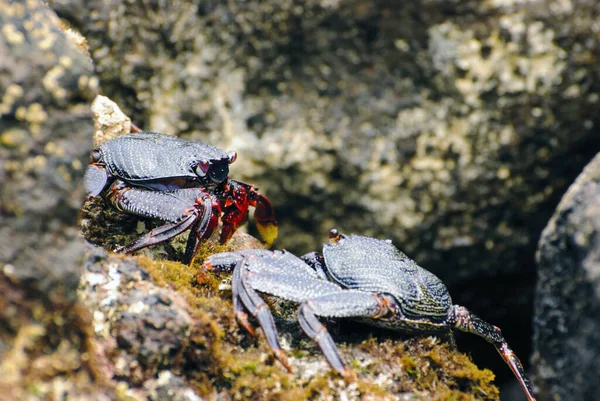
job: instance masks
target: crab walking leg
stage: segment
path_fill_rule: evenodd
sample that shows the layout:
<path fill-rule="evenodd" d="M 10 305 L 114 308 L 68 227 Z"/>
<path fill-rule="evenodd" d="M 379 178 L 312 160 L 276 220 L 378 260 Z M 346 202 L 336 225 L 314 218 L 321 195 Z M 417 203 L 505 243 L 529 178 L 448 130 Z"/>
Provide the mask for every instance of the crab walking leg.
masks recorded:
<path fill-rule="evenodd" d="M 245 268 L 246 260 L 244 259 L 237 264 L 234 270 L 232 281 L 232 290 L 234 302 L 241 302 L 258 321 L 262 328 L 268 343 L 277 358 L 291 374 L 292 370 L 288 362 L 284 352 L 278 340 L 276 328 L 273 317 L 266 304 L 248 283 L 247 279 L 248 273 Z M 236 314 L 236 317 L 241 318 L 240 323 L 245 327 L 250 323 L 246 320 L 244 320 L 245 316 Z"/>
<path fill-rule="evenodd" d="M 195 215 L 191 215 L 186 218 L 178 222 L 172 223 L 168 223 L 162 226 L 156 228 L 128 244 L 120 247 L 115 251 L 118 253 L 131 253 L 149 246 L 157 244 L 168 240 L 179 234 L 185 232 L 189 227 L 193 225 L 195 219 Z"/>
<path fill-rule="evenodd" d="M 450 319 L 459 330 L 475 334 L 483 338 L 494 345 L 498 352 L 509 366 L 519 382 L 525 393 L 528 401 L 535 401 L 531 384 L 519 359 L 508 345 L 499 328 L 484 321 L 472 313 L 464 307 L 458 305 L 454 305 Z"/>
<path fill-rule="evenodd" d="M 319 277 L 315 271 L 300 258 L 287 251 L 272 251 L 264 249 L 249 249 L 236 252 L 225 252 L 212 255 L 208 257 L 204 263 L 204 268 L 208 270 L 223 272 L 231 272 L 239 261 L 247 257 L 249 261 L 245 267 L 252 273 L 287 275 L 297 277 L 301 279 L 305 277 L 310 279 L 314 279 Z M 333 285 L 334 288 L 340 288 L 336 285 Z"/>
<path fill-rule="evenodd" d="M 340 317 L 377 317 L 386 314 L 386 303 L 374 294 L 353 290 L 344 290 L 334 283 L 321 280 L 317 278 L 289 275 L 246 272 L 245 286 L 247 291 L 254 293 L 254 289 L 292 301 L 301 302 L 298 312 L 299 324 L 308 336 L 317 342 L 331 366 L 343 376 L 348 376 L 349 372 L 341 358 L 333 340 L 323 324 L 315 316 Z M 276 340 L 276 327 L 268 320 L 262 321 L 258 319 L 265 333 L 271 332 Z M 265 308 L 265 314 L 270 312 Z"/>
<path fill-rule="evenodd" d="M 209 238 L 217 226 L 220 213 L 219 203 L 207 195 L 202 198 L 196 200 L 193 212 L 197 215 L 199 214 L 201 218 L 196 220 L 191 229 L 186 246 L 183 260 L 183 264 L 192 265 L 201 240 Z"/>
<path fill-rule="evenodd" d="M 248 315 L 245 308 L 244 309 L 243 301 L 240 296 L 240 286 L 242 286 L 241 277 L 240 271 L 243 269 L 241 265 L 245 262 L 243 257 L 239 259 L 234 267 L 234 273 L 232 277 L 232 291 L 233 297 L 232 302 L 235 316 L 239 324 L 243 326 L 252 336 L 255 336 L 255 329 L 251 324 L 248 319 Z"/>
<path fill-rule="evenodd" d="M 97 196 L 100 194 L 107 184 L 108 178 L 106 170 L 104 166 L 96 165 L 89 165 L 86 170 L 84 177 L 84 186 L 86 190 L 87 194 L 86 194 L 89 198 Z"/>
<path fill-rule="evenodd" d="M 218 272 L 232 272 L 237 264 L 246 257 L 253 255 L 259 257 L 265 256 L 265 257 L 269 256 L 274 252 L 264 249 L 249 249 L 235 252 L 224 252 L 211 255 L 205 261 L 203 266 L 206 270 Z"/>
<path fill-rule="evenodd" d="M 190 235 L 194 236 L 198 233 L 205 235 L 208 230 L 215 228 L 210 226 L 214 219 L 211 197 L 200 189 L 184 189 L 162 192 L 130 187 L 122 181 L 118 180 L 109 188 L 107 198 L 119 210 L 145 217 L 156 218 L 169 222 L 153 230 L 129 244 L 119 248 L 117 252 L 129 253 L 168 240 L 192 227 L 196 229 Z M 186 249 L 186 258 L 190 250 Z M 197 246 L 193 250 L 195 254 Z"/>
<path fill-rule="evenodd" d="M 311 299 L 303 302 L 298 310 L 298 321 L 304 332 L 317 343 L 331 366 L 345 378 L 350 374 L 343 361 L 331 336 L 324 325 L 315 316 L 332 317 L 357 317 L 374 318 L 387 314 L 386 303 L 379 295 L 360 291 L 346 290 L 338 293 Z"/>

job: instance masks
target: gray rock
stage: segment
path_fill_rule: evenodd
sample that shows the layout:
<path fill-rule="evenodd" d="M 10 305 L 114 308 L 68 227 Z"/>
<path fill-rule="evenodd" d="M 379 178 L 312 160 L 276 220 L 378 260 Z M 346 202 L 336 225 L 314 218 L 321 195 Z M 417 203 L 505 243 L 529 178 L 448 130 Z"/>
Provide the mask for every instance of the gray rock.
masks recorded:
<path fill-rule="evenodd" d="M 8 265 L 14 280 L 18 280 L 49 294 L 56 292 L 68 296 L 74 296 L 82 254 L 82 242 L 78 237 L 76 225 L 77 216 L 83 197 L 81 183 L 89 152 L 93 130 L 89 100 L 93 99 L 98 81 L 93 75 L 93 67 L 90 59 L 75 41 L 76 35 L 64 31 L 56 15 L 41 3 L 33 2 L 25 4 L 2 1 L 0 16 L 0 92 L 2 96 L 0 106 L 0 241 L 0 267 Z"/>
<path fill-rule="evenodd" d="M 600 153 L 588 165 L 566 193 L 540 239 L 537 257 L 539 269 L 535 305 L 534 334 L 534 352 L 532 363 L 535 370 L 535 382 L 539 389 L 541 400 L 568 400 L 572 401 L 600 399 L 600 383 L 597 376 L 600 368 Z"/>
<path fill-rule="evenodd" d="M 82 38 L 64 28 L 53 11 L 40 1 L 0 1 L 0 398 L 7 400 L 63 399 L 67 393 L 70 400 L 89 400 L 108 401 L 116 398 L 114 387 L 106 383 L 97 367 L 97 356 L 91 346 L 90 314 L 77 302 L 76 289 L 80 275 L 83 244 L 76 227 L 77 214 L 83 197 L 82 179 L 93 130 L 88 101 L 94 97 L 98 81 L 93 75 L 92 63 L 82 46 Z"/>
<path fill-rule="evenodd" d="M 144 268 L 131 260 L 108 256 L 106 252 L 92 248 L 86 261 L 79 291 L 79 297 L 86 308 L 93 311 L 93 322 L 96 338 L 104 352 L 110 357 L 112 377 L 126 379 L 131 386 L 141 386 L 146 381 L 154 378 L 161 370 L 170 368 L 177 360 L 176 356 L 182 353 L 189 334 L 192 320 L 187 311 L 189 307 L 180 295 L 168 288 L 159 287 L 150 280 L 148 273 Z"/>
<path fill-rule="evenodd" d="M 596 0 L 516 2 L 444 1 L 399 2 L 349 0 L 160 2 L 139 0 L 134 8 L 126 1 L 49 0 L 50 6 L 86 36 L 104 90 L 140 128 L 181 135 L 239 151 L 238 161 L 232 165 L 232 177 L 258 185 L 277 208 L 281 236 L 275 246 L 299 253 L 319 249 L 330 228 L 393 239 L 406 253 L 447 282 L 457 302 L 472 306 L 481 316 L 501 327 L 518 355 L 526 355 L 530 348 L 529 325 L 534 286 L 536 241 L 564 191 L 600 147 L 597 118 L 600 87 L 598 6 Z"/>

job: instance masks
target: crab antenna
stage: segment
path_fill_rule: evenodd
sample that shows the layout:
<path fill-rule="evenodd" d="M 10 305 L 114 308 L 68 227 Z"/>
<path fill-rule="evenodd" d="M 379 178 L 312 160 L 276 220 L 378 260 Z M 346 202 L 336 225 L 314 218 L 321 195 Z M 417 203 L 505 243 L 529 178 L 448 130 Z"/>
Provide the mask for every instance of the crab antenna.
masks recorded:
<path fill-rule="evenodd" d="M 459 330 L 478 335 L 494 345 L 497 350 L 513 372 L 523 389 L 528 401 L 536 401 L 531 384 L 520 361 L 516 355 L 508 345 L 499 328 L 484 321 L 472 313 L 464 307 L 458 305 L 454 305 L 453 310 L 453 315 L 449 318 Z"/>

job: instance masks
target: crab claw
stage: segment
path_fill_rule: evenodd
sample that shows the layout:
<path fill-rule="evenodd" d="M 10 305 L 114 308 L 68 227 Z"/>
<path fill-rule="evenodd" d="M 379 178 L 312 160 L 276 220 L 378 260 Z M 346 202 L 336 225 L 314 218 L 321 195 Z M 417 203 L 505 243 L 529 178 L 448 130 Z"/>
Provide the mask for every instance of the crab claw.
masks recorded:
<path fill-rule="evenodd" d="M 220 243 L 226 243 L 241 224 L 245 221 L 249 205 L 248 195 L 248 191 L 246 186 L 230 180 L 227 190 L 228 193 L 222 201 L 222 208 L 223 212 L 222 221 L 222 227 L 220 239 Z"/>
<path fill-rule="evenodd" d="M 221 201 L 223 213 L 222 221 L 223 223 L 220 240 L 221 243 L 225 243 L 245 220 L 249 206 L 255 207 L 254 218 L 257 228 L 262 239 L 267 245 L 271 245 L 277 237 L 278 233 L 278 229 L 273 207 L 270 202 L 264 195 L 260 194 L 254 186 L 234 180 L 229 180 L 226 188 L 225 195 Z"/>
<path fill-rule="evenodd" d="M 256 223 L 256 226 L 261 237 L 268 246 L 270 246 L 278 236 L 278 226 L 275 217 L 273 208 L 269 200 L 264 196 L 256 192 L 254 219 Z"/>

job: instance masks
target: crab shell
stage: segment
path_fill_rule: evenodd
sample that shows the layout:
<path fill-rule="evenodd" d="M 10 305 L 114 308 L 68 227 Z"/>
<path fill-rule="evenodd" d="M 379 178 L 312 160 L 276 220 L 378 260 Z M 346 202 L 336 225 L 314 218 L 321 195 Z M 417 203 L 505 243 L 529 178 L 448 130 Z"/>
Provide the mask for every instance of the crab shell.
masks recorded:
<path fill-rule="evenodd" d="M 399 326 L 408 331 L 443 331 L 447 329 L 447 321 L 452 305 L 451 297 L 446 287 L 440 279 L 432 273 L 422 268 L 388 241 L 352 234 L 347 236 L 336 232 L 332 242 L 323 246 L 323 255 L 329 279 L 345 288 L 375 293 L 391 295 L 396 301 L 406 319 L 402 322 L 380 319 L 368 321 L 372 325 L 395 328 Z"/>
<path fill-rule="evenodd" d="M 155 190 L 169 190 L 193 187 L 213 187 L 227 179 L 229 172 L 229 166 L 236 158 L 235 152 L 225 152 L 213 146 L 197 142 L 188 141 L 169 135 L 151 132 L 142 132 L 121 136 L 105 142 L 93 150 L 91 157 L 92 164 L 86 169 L 85 186 L 90 196 L 95 196 L 102 192 L 113 179 L 120 179 L 132 185 Z"/>

